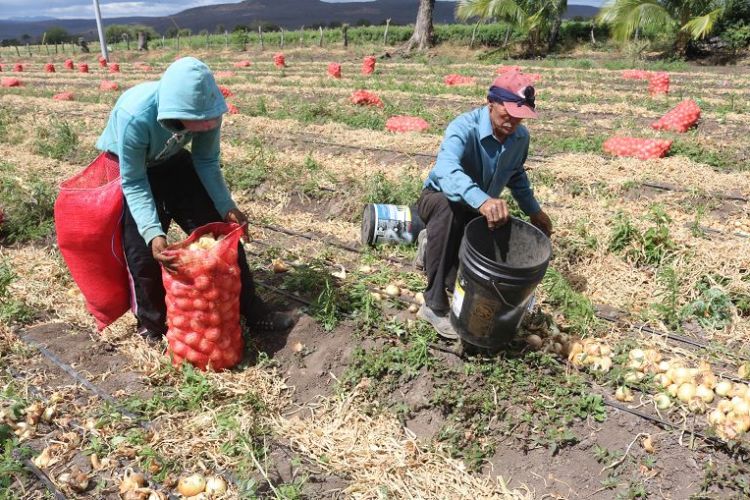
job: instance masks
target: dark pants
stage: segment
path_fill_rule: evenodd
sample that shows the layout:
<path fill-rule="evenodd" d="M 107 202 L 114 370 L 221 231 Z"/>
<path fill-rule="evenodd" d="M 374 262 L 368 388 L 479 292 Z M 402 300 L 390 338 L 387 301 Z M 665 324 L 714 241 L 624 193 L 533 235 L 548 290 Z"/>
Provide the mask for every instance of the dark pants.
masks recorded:
<path fill-rule="evenodd" d="M 223 221 L 194 169 L 191 154 L 184 150 L 158 165 L 148 168 L 148 178 L 162 228 L 166 234 L 172 221 L 176 222 L 182 230 L 189 234 L 197 228 L 208 223 Z M 140 326 L 158 334 L 166 334 L 166 306 L 161 267 L 153 257 L 151 249 L 139 233 L 126 201 L 123 228 L 123 241 L 127 263 L 133 283 L 136 309 L 135 313 Z M 240 245 L 238 257 L 242 283 L 240 298 L 240 311 L 246 318 L 261 314 L 265 311 L 265 304 L 256 296 L 253 279 L 247 263 L 244 251 Z"/>
<path fill-rule="evenodd" d="M 421 194 L 417 204 L 418 215 L 426 224 L 428 238 L 424 261 L 424 266 L 428 281 L 427 289 L 424 293 L 426 305 L 437 312 L 448 312 L 449 304 L 446 288 L 452 290 L 455 283 L 458 264 L 458 254 L 465 227 L 470 221 L 480 215 L 477 211 L 465 204 L 449 201 L 443 193 L 426 188 Z"/>

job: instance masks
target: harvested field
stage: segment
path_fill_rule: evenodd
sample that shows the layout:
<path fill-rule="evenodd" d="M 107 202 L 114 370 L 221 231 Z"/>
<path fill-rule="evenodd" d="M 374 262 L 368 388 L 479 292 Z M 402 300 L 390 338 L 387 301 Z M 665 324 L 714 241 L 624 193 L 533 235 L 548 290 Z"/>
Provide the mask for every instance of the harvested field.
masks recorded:
<path fill-rule="evenodd" d="M 121 498 L 120 486 L 133 471 L 145 474 L 144 494 L 176 495 L 177 479 L 190 473 L 222 477 L 229 486 L 224 498 L 587 498 L 746 498 L 749 484 L 750 376 L 750 147 L 746 141 L 750 70 L 704 67 L 671 73 L 670 94 L 650 98 L 644 81 L 623 80 L 620 70 L 562 67 L 538 61 L 505 61 L 541 75 L 537 96 L 540 119 L 526 123 L 532 137 L 527 169 L 537 197 L 554 222 L 552 263 L 516 340 L 494 356 L 442 340 L 413 314 L 426 278 L 412 266 L 415 247 L 362 248 L 359 240 L 364 203 L 414 204 L 438 151 L 444 129 L 455 116 L 482 104 L 498 64 L 478 62 L 462 53 L 442 53 L 433 60 L 379 59 L 374 76 L 360 75 L 361 55 L 338 50 L 290 49 L 284 70 L 275 69 L 271 52 L 193 52 L 214 70 L 235 72 L 220 79 L 240 113 L 224 116 L 221 164 L 232 194 L 251 222 L 247 254 L 262 296 L 298 318 L 294 327 L 280 336 L 247 334 L 248 350 L 238 369 L 217 373 L 172 368 L 164 349 L 141 339 L 129 313 L 99 334 L 56 246 L 52 209 L 59 184 L 85 167 L 97 155 L 94 145 L 118 96 L 133 85 L 156 78 L 178 54 L 173 51 L 115 54 L 119 75 L 100 70 L 93 56 L 73 58 L 90 66 L 89 75 L 62 69 L 63 55 L 2 62 L 26 62 L 21 87 L 0 89 L 0 209 L 6 213 L 0 237 L 0 498 Z M 601 143 L 613 134 L 673 140 L 668 157 L 643 161 L 604 154 Z M 649 125 L 688 96 L 702 108 L 701 121 L 685 134 L 652 130 Z M 417 116 L 431 125 L 425 133 L 394 134 L 385 130 L 385 120 L 394 115 Z M 360 88 L 379 94 L 383 107 L 358 107 L 348 100 Z M 446 86 L 442 78 L 450 73 L 476 78 L 476 85 Z M 684 385 L 710 389 L 710 397 L 684 396 Z M 342 79 L 326 76 L 329 62 L 342 63 Z M 119 91 L 100 91 L 101 80 L 117 81 Z M 73 92 L 74 101 L 52 100 L 60 92 Z M 389 283 L 400 288 L 393 298 L 382 293 Z M 44 73 L 45 62 L 55 62 L 58 73 Z M 283 262 L 287 272 L 273 272 L 273 262 Z M 253 66 L 237 68 L 233 64 L 246 58 Z M 148 63 L 154 71 L 142 71 L 135 62 Z M 186 236 L 173 227 L 173 242 Z M 524 217 L 506 194 L 515 215 Z"/>

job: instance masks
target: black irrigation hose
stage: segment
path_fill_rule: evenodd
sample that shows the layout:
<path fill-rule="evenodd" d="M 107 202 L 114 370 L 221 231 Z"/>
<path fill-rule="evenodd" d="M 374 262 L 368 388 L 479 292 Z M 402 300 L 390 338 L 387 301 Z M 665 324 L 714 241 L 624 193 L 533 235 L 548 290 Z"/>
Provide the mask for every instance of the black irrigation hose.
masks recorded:
<path fill-rule="evenodd" d="M 67 500 L 67 498 L 55 485 L 49 478 L 44 471 L 39 468 L 29 459 L 22 459 L 21 461 L 26 469 L 30 471 L 39 481 L 41 481 L 50 494 L 52 494 L 55 500 Z M 21 459 L 17 455 L 14 450 L 13 454 L 15 459 Z"/>
<path fill-rule="evenodd" d="M 105 390 L 97 386 L 88 380 L 71 366 L 63 362 L 53 353 L 34 340 L 19 335 L 20 340 L 35 348 L 52 363 L 60 368 L 71 378 L 82 385 L 85 389 L 113 405 L 121 414 L 130 418 L 140 427 L 147 431 L 152 431 L 152 424 L 149 422 L 145 422 L 134 414 L 123 408 L 119 405 L 116 399 Z M 47 486 L 51 493 L 56 494 L 55 499 L 65 500 L 65 498 L 54 485 L 45 474 L 30 462 L 27 459 L 24 463 L 28 462 L 33 467 L 32 472 Z M 228 479 L 236 488 L 241 489 L 240 482 L 231 471 L 219 469 L 216 469 L 217 472 Z M 168 493 L 168 499 L 173 500 L 179 498 L 172 493 Z M 151 475 L 147 471 L 143 471 L 148 479 L 152 479 Z M 56 496 L 59 492 L 60 497 Z M 39 474 L 45 477 L 40 477 Z"/>
<path fill-rule="evenodd" d="M 721 439 L 713 436 L 710 436 L 700 431 L 692 430 L 688 431 L 670 422 L 639 411 L 620 404 L 606 397 L 603 397 L 603 403 L 607 406 L 634 415 L 650 422 L 666 430 L 673 430 L 689 432 L 693 436 L 697 437 L 714 447 L 725 451 L 732 454 L 739 450 L 746 454 L 750 454 L 750 449 L 740 444 L 733 446 Z"/>

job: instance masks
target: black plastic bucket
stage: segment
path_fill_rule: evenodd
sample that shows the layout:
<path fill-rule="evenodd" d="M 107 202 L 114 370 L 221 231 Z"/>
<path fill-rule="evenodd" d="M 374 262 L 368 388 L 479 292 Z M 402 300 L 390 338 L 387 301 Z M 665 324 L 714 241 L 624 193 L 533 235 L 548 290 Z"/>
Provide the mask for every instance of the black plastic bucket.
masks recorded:
<path fill-rule="evenodd" d="M 419 217 L 415 208 L 405 205 L 377 204 L 367 204 L 364 209 L 361 233 L 361 240 L 363 245 L 375 245 L 384 243 L 397 244 L 411 244 L 416 243 L 419 232 L 426 228 L 423 222 Z"/>
<path fill-rule="evenodd" d="M 462 340 L 475 346 L 491 349 L 497 348 L 512 340 L 533 299 L 536 286 L 541 282 L 546 272 L 552 251 L 551 243 L 548 237 L 534 226 L 519 219 L 511 218 L 507 224 L 491 232 L 484 217 L 478 217 L 467 224 L 459 252 L 459 265 L 451 310 L 451 322 Z"/>

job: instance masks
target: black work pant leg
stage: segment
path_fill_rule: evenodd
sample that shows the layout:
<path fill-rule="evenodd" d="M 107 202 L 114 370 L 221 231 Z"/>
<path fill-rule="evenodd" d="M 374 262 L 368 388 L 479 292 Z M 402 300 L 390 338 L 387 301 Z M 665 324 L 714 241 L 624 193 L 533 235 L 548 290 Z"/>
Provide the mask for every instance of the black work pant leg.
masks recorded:
<path fill-rule="evenodd" d="M 479 215 L 470 207 L 461 203 L 452 202 L 442 193 L 428 189 L 424 189 L 417 203 L 417 207 L 420 218 L 425 222 L 428 235 L 424 266 L 428 281 L 427 287 L 424 293 L 426 305 L 437 312 L 444 312 L 448 310 L 449 304 L 446 287 L 451 288 L 456 276 L 458 261 L 458 253 L 466 224 Z"/>
<path fill-rule="evenodd" d="M 172 219 L 188 234 L 204 224 L 223 221 L 194 169 L 190 153 L 182 151 L 163 163 L 149 169 L 148 178 L 164 232 L 168 231 L 169 225 Z M 140 325 L 156 333 L 166 333 L 166 315 L 165 292 L 161 275 L 161 267 L 153 257 L 151 250 L 138 232 L 137 227 L 126 204 L 123 242 L 129 269 L 133 282 L 133 290 L 135 297 L 135 311 Z M 253 279 L 241 244 L 237 253 L 242 285 L 240 296 L 240 311 L 246 318 L 257 311 L 263 311 L 265 306 L 256 296 Z"/>

